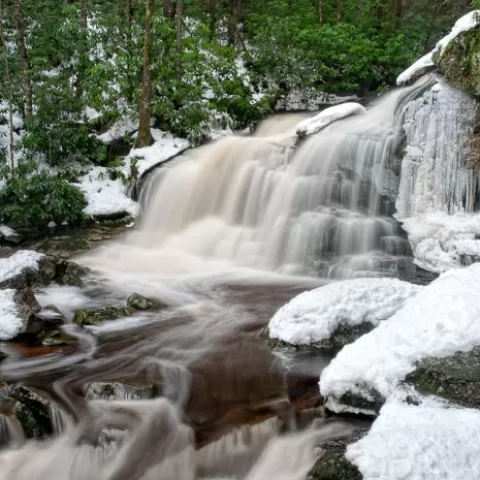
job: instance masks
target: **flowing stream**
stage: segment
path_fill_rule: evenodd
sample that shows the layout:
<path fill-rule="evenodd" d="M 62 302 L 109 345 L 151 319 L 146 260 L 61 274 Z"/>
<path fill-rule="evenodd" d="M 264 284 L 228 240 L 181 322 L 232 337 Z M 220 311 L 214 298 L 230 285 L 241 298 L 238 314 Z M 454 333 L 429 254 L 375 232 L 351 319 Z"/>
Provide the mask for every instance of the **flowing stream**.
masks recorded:
<path fill-rule="evenodd" d="M 150 174 L 141 190 L 142 217 L 132 232 L 76 260 L 94 270 L 87 287 L 49 287 L 37 295 L 42 304 L 56 304 L 70 319 L 77 308 L 124 304 L 128 295 L 134 291 L 167 304 L 167 309 L 82 329 L 70 323 L 65 329 L 78 340 L 78 348 L 68 354 L 56 353 L 25 359 L 10 357 L 1 364 L 0 376 L 11 385 L 24 384 L 52 402 L 49 408 L 54 436 L 44 442 L 23 441 L 7 409 L 0 417 L 0 438 L 9 439 L 13 445 L 0 451 L 0 480 L 32 479 L 181 480 L 207 477 L 302 480 L 322 451 L 323 441 L 351 433 L 353 426 L 347 421 L 318 419 L 320 401 L 317 380 L 331 356 L 305 353 L 288 356 L 272 354 L 258 334 L 278 308 L 300 292 L 332 280 L 365 276 L 399 277 L 419 281 L 407 239 L 393 216 L 400 180 L 401 158 L 405 140 L 400 109 L 426 86 L 422 84 L 390 93 L 364 115 L 337 122 L 297 146 L 295 127 L 299 120 L 294 116 L 279 116 L 262 124 L 253 136 L 227 138 L 185 154 Z"/>

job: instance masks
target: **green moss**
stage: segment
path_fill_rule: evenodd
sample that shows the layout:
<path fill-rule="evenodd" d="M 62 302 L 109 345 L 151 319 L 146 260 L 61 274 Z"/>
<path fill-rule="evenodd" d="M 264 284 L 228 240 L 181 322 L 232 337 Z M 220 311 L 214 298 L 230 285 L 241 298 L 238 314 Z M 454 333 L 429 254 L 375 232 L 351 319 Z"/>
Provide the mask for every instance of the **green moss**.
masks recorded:
<path fill-rule="evenodd" d="M 125 307 L 104 307 L 106 308 L 92 309 L 83 309 L 75 311 L 74 320 L 75 323 L 81 326 L 86 326 L 97 325 L 104 322 L 118 319 L 124 317 L 128 317 L 133 315 L 134 311 L 133 309 Z"/>
<path fill-rule="evenodd" d="M 419 362 L 415 371 L 407 377 L 406 381 L 414 385 L 420 393 L 437 395 L 450 401 L 467 407 L 476 408 L 480 408 L 480 346 L 468 352 L 456 353 L 455 355 L 443 358 L 428 358 Z"/>
<path fill-rule="evenodd" d="M 454 86 L 467 92 L 476 97 L 480 97 L 480 27 L 463 33 L 450 42 L 441 55 L 436 54 L 434 61 L 449 83 Z"/>

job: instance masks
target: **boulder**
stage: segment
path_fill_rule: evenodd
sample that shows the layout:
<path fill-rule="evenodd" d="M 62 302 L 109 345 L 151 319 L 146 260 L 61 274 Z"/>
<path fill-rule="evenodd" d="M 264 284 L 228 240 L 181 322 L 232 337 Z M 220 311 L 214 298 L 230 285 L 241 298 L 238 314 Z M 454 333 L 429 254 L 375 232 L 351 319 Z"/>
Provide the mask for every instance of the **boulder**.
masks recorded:
<path fill-rule="evenodd" d="M 104 322 L 118 319 L 124 317 L 128 317 L 134 315 L 134 310 L 127 307 L 103 307 L 105 308 L 89 309 L 81 309 L 76 311 L 74 315 L 74 322 L 81 326 L 87 326 L 98 325 Z"/>
<path fill-rule="evenodd" d="M 145 297 L 137 293 L 132 293 L 127 300 L 127 307 L 137 310 L 158 310 L 168 308 L 167 305 L 163 304 L 159 302 Z"/>
<path fill-rule="evenodd" d="M 471 30 L 459 34 L 455 39 L 451 40 L 443 51 L 439 50 L 434 56 L 434 62 L 445 77 L 448 83 L 477 97 L 480 97 L 480 26 Z"/>
<path fill-rule="evenodd" d="M 362 480 L 362 476 L 357 467 L 350 463 L 345 457 L 345 453 L 348 445 L 357 442 L 360 438 L 366 434 L 366 429 L 358 429 L 350 436 L 346 438 L 337 440 L 332 440 L 322 445 L 323 453 L 312 469 L 308 476 L 308 480 Z"/>
<path fill-rule="evenodd" d="M 45 323 L 41 316 L 37 315 L 42 310 L 31 288 L 26 287 L 16 292 L 14 299 L 16 305 L 17 311 L 23 322 L 23 327 L 20 333 L 20 336 L 26 335 L 30 336 L 37 336 L 45 329 Z"/>
<path fill-rule="evenodd" d="M 117 382 L 95 382 L 90 385 L 87 391 L 86 396 L 88 400 L 132 400 L 151 399 L 159 396 L 159 389 L 157 385 L 134 385 Z"/>
<path fill-rule="evenodd" d="M 416 390 L 424 394 L 432 394 L 469 408 L 480 408 L 480 347 L 476 347 L 468 352 L 459 352 L 454 355 L 442 358 L 428 358 L 419 362 L 415 371 L 406 378 L 407 382 L 415 386 Z"/>

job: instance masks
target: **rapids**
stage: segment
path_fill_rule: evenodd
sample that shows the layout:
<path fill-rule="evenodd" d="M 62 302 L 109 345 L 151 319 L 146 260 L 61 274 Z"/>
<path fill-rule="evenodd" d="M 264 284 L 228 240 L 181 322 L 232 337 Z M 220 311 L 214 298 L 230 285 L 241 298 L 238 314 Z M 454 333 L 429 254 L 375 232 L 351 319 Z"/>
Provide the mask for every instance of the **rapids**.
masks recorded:
<path fill-rule="evenodd" d="M 353 426 L 343 420 L 298 422 L 298 412 L 307 408 L 319 409 L 318 374 L 329 362 L 330 356 L 303 354 L 286 357 L 270 352 L 258 335 L 276 310 L 298 293 L 335 279 L 363 276 L 403 276 L 406 271 L 412 281 L 417 279 L 407 239 L 393 216 L 405 136 L 401 126 L 401 106 L 422 89 L 424 84 L 393 91 L 362 116 L 336 122 L 298 146 L 294 129 L 299 117 L 281 115 L 261 125 L 253 136 L 230 137 L 189 152 L 149 174 L 141 191 L 142 215 L 134 230 L 123 238 L 105 244 L 75 260 L 93 270 L 85 288 L 51 286 L 37 293 L 41 305 L 56 304 L 71 321 L 75 308 L 122 304 L 133 291 L 165 303 L 169 308 L 83 329 L 71 323 L 64 328 L 78 340 L 78 348 L 66 354 L 54 353 L 32 358 L 9 357 L 1 364 L 0 375 L 13 389 L 22 383 L 50 400 L 54 436 L 41 442 L 23 440 L 7 405 L 0 416 L 0 444 L 11 441 L 0 453 L 0 480 L 92 480 L 184 480 L 216 476 L 252 480 L 302 480 L 320 454 L 323 441 L 351 433 Z M 129 397 L 129 388 L 112 400 L 93 395 L 91 387 L 98 381 L 151 386 L 152 398 L 141 400 Z"/>

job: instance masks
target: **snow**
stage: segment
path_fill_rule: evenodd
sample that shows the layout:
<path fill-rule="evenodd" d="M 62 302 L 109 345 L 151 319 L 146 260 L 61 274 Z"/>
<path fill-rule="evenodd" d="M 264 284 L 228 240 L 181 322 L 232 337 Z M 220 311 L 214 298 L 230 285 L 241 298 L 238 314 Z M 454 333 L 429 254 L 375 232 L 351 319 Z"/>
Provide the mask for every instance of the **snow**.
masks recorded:
<path fill-rule="evenodd" d="M 450 215 L 440 211 L 432 211 L 422 215 L 402 219 L 404 229 L 408 232 L 410 242 L 412 246 L 416 264 L 427 270 L 435 272 L 442 272 L 454 267 L 464 266 L 480 259 L 480 213 L 458 213 Z"/>
<path fill-rule="evenodd" d="M 5 237 L 9 237 L 18 235 L 16 231 L 6 225 L 0 225 L 0 234 L 4 236 Z"/>
<path fill-rule="evenodd" d="M 151 129 L 152 136 L 155 142 L 152 146 L 132 150 L 125 160 L 128 165 L 132 159 L 137 159 L 136 166 L 139 172 L 139 176 L 152 167 L 165 161 L 180 153 L 189 147 L 190 145 L 187 139 L 175 137 L 170 133 L 157 129 Z M 124 172 L 127 176 L 130 173 L 126 171 Z"/>
<path fill-rule="evenodd" d="M 421 291 L 422 287 L 395 279 L 363 278 L 332 283 L 298 295 L 276 313 L 270 321 L 268 326 L 270 337 L 295 345 L 303 345 L 321 341 L 329 338 L 336 328 L 343 324 L 354 325 L 369 322 L 376 326 L 383 320 L 387 319 L 403 306 L 407 299 Z"/>
<path fill-rule="evenodd" d="M 417 407 L 389 401 L 382 409 L 379 416 L 366 436 L 353 445 L 348 446 L 346 454 L 347 459 L 358 467 L 364 480 L 424 480 L 437 479 L 460 480 L 475 480 L 480 478 L 480 410 L 448 408 L 443 405 L 431 401 Z"/>
<path fill-rule="evenodd" d="M 339 96 L 323 92 L 300 90 L 292 90 L 283 98 L 278 101 L 275 107 L 275 111 L 302 111 L 306 110 L 311 111 L 317 111 L 322 106 L 333 106 L 352 101 L 354 102 L 359 100 L 359 97 L 355 95 L 347 96 Z"/>
<path fill-rule="evenodd" d="M 480 10 L 475 10 L 465 15 L 458 20 L 457 21 L 449 34 L 442 38 L 436 45 L 434 49 L 416 62 L 401 74 L 397 79 L 397 85 L 401 86 L 409 83 L 419 77 L 423 73 L 425 68 L 434 66 L 434 59 L 436 55 L 441 55 L 451 41 L 453 40 L 462 33 L 477 27 L 480 23 Z"/>
<path fill-rule="evenodd" d="M 349 102 L 331 107 L 324 110 L 314 117 L 304 120 L 297 125 L 296 134 L 302 137 L 314 134 L 318 132 L 334 122 L 353 115 L 366 113 L 366 109 L 360 104 L 353 102 Z"/>
<path fill-rule="evenodd" d="M 433 60 L 433 50 L 418 60 L 403 72 L 397 77 L 397 85 L 401 86 L 406 85 L 416 79 L 427 71 L 431 67 L 435 67 Z"/>
<path fill-rule="evenodd" d="M 402 395 L 401 381 L 414 370 L 416 362 L 427 357 L 443 357 L 451 355 L 458 351 L 468 351 L 480 343 L 480 304 L 477 300 L 480 296 L 480 264 L 475 264 L 469 267 L 450 270 L 422 290 L 391 317 L 383 322 L 376 328 L 353 343 L 345 347 L 322 373 L 320 381 L 321 394 L 327 397 L 327 406 L 336 411 L 349 409 L 338 404 L 338 400 L 347 392 L 358 394 L 365 398 L 372 399 L 371 390 L 375 390 L 385 398 Z"/>
<path fill-rule="evenodd" d="M 134 217 L 139 213 L 139 205 L 126 194 L 127 188 L 123 183 L 121 178 L 112 181 L 109 176 L 109 169 L 104 167 L 94 166 L 89 170 L 88 174 L 84 175 L 76 185 L 84 192 L 88 204 L 84 209 L 85 214 L 93 216 L 108 216 L 122 213 L 126 213 Z"/>
<path fill-rule="evenodd" d="M 4 290 L 0 290 L 0 340 L 9 340 L 15 337 L 21 330 L 23 323 L 21 318 L 19 317 L 14 300 L 15 290 L 9 289 Z"/>
<path fill-rule="evenodd" d="M 129 134 L 133 134 L 138 128 L 138 119 L 134 119 L 126 117 L 124 117 L 117 121 L 105 132 L 103 134 L 97 135 L 97 139 L 103 143 L 107 144 L 113 141 L 118 140 L 123 138 Z"/>
<path fill-rule="evenodd" d="M 44 255 L 35 251 L 25 250 L 19 250 L 11 256 L 7 258 L 0 258 L 0 282 L 2 282 L 18 275 L 26 268 L 38 269 L 38 261 Z"/>

